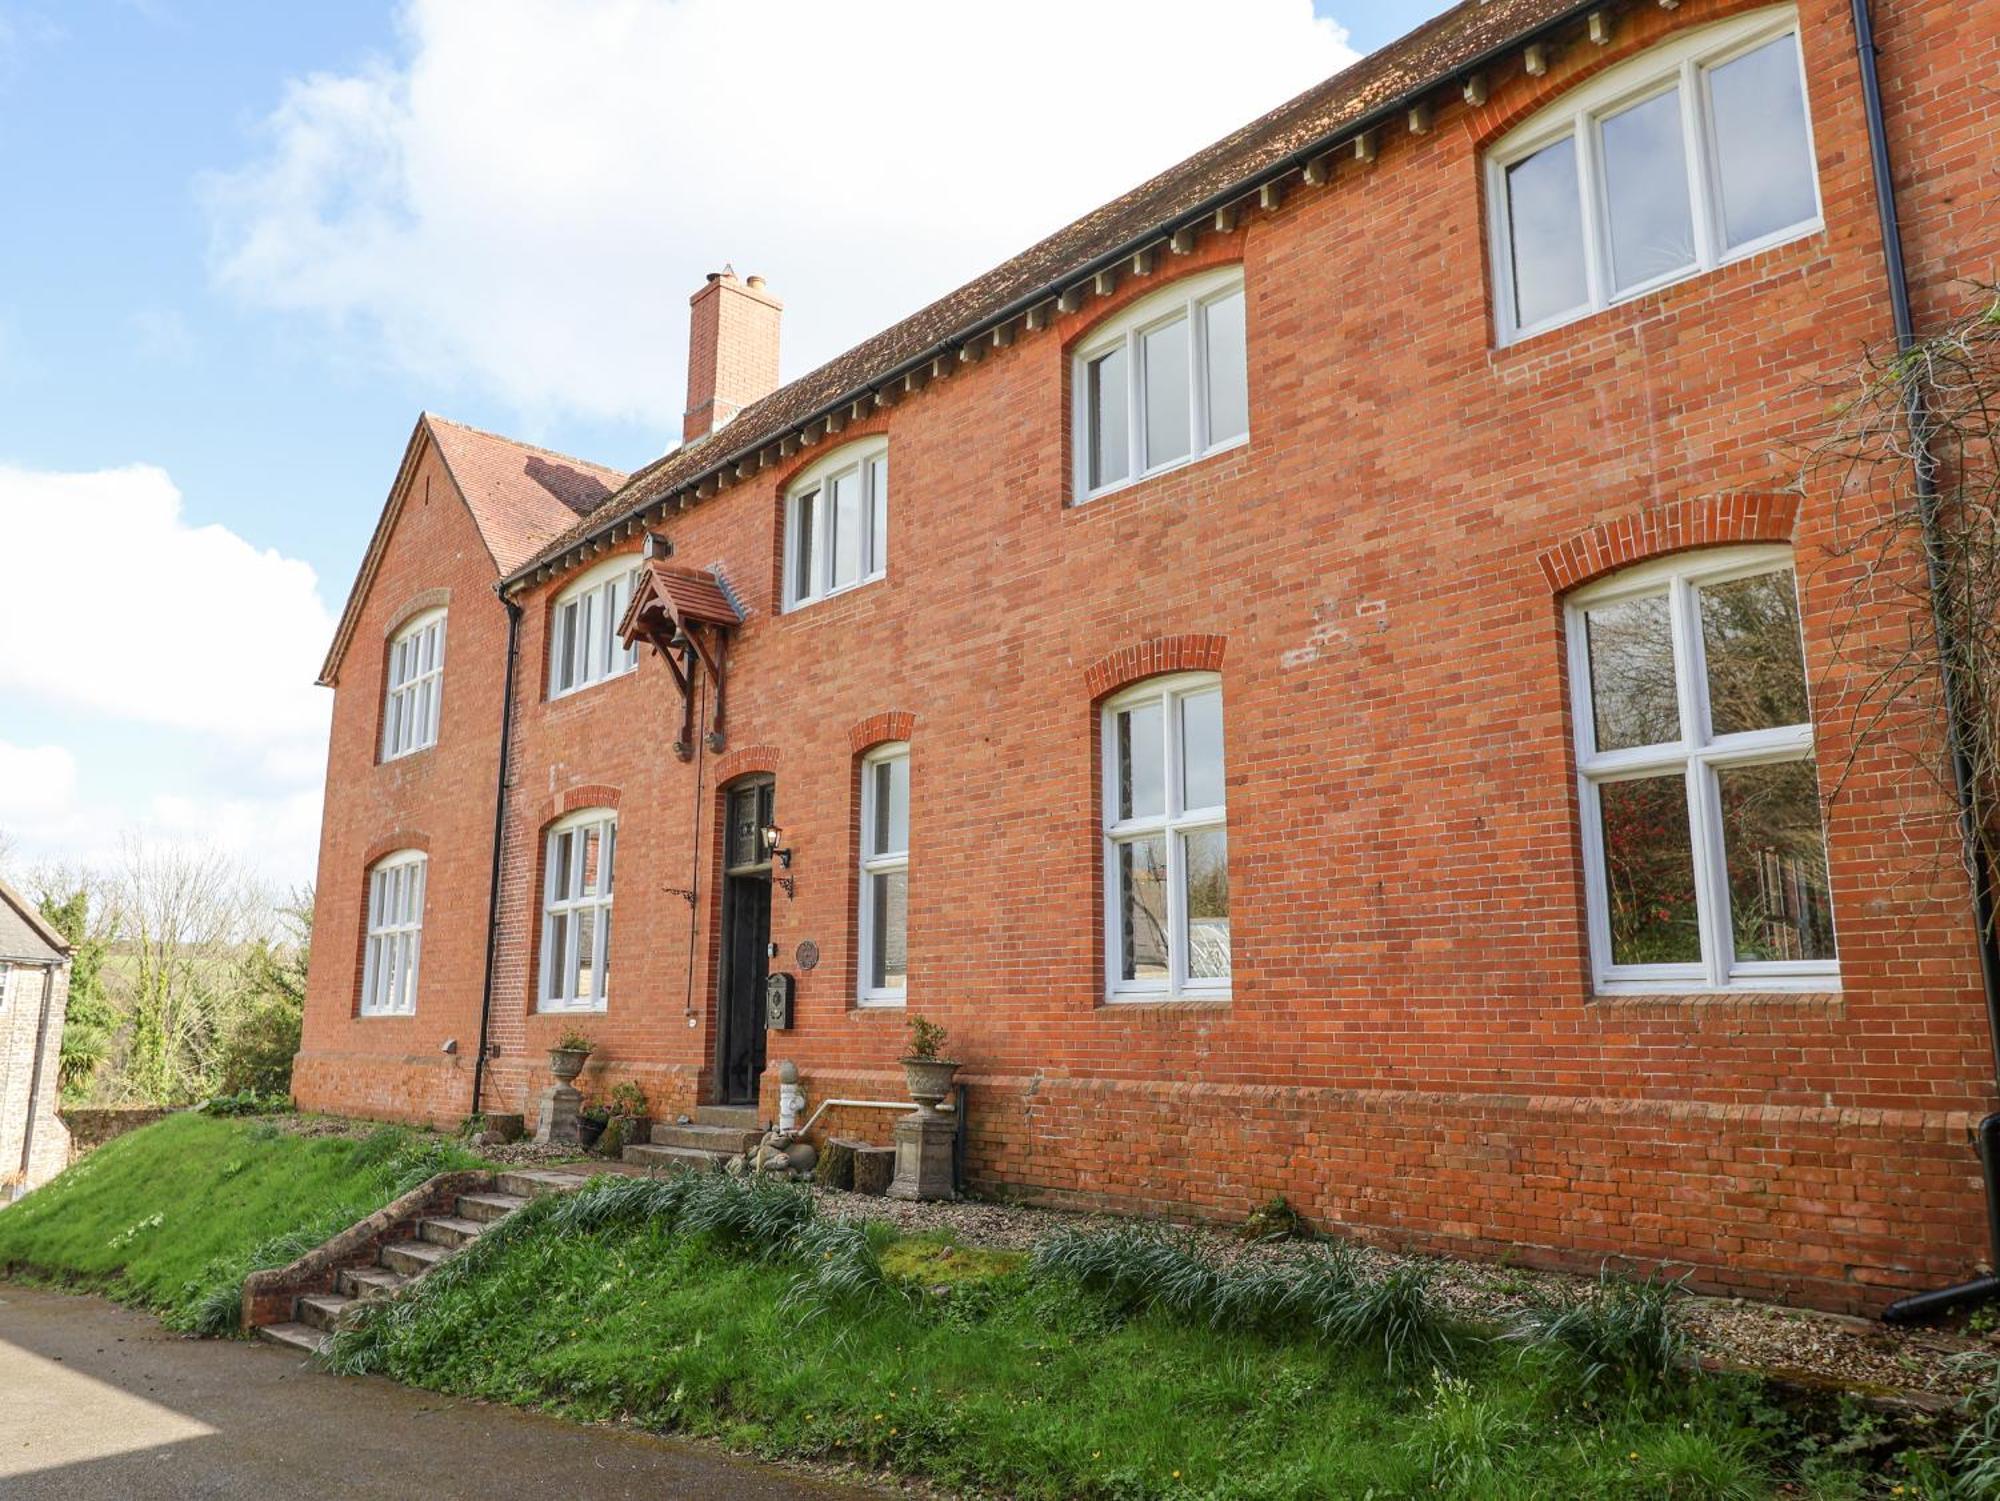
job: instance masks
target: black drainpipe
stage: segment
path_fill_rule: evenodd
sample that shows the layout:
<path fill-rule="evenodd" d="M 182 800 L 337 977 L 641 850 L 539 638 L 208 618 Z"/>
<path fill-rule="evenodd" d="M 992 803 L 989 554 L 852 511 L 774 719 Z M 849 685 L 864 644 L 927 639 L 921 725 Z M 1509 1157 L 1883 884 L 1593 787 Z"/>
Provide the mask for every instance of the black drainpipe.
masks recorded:
<path fill-rule="evenodd" d="M 1969 858 L 1973 915 L 1996 1079 L 1996 1092 L 2000 1092 L 2000 946 L 1994 920 L 1994 879 L 1982 839 L 1978 838 L 1970 725 L 1949 666 L 1941 666 L 1940 681 L 1961 835 Z M 1852 11 L 1891 304 L 1899 350 L 1907 351 L 1916 340 L 1877 69 L 1877 55 L 1868 0 L 1852 0 Z M 1985 1187 L 1991 1272 L 1962 1284 L 1912 1295 L 1890 1305 L 1882 1316 L 1889 1323 L 1911 1323 L 1946 1312 L 1955 1306 L 2000 1295 L 2000 1291 L 2000 1204 L 2000 1111 L 1985 1116 L 1976 1131 Z M 1918 508 L 1926 554 L 1935 641 L 1941 665 L 1954 660 L 1940 553 L 1935 532 L 1937 500 L 1934 465 L 1927 453 L 1928 412 L 1922 391 L 1912 383 L 1907 392 L 1907 419 L 1916 452 L 1914 467 Z"/>
<path fill-rule="evenodd" d="M 507 643 L 495 799 L 495 809 L 489 894 L 489 926 L 487 934 L 478 1039 L 471 1102 L 471 1114 L 481 1114 L 483 1082 L 488 1053 L 490 1020 L 496 964 L 505 813 L 510 768 L 516 668 L 522 607 L 504 594 L 500 596 L 508 618 Z"/>

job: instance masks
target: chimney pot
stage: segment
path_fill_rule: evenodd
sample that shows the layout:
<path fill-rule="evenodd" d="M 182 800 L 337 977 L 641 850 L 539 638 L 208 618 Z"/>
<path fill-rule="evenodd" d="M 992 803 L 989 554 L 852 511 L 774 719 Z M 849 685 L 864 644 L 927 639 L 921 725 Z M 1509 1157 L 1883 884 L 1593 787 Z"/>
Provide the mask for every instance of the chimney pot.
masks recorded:
<path fill-rule="evenodd" d="M 782 303 L 767 290 L 763 276 L 740 280 L 727 263 L 721 271 L 707 274 L 704 284 L 690 299 L 691 314 L 684 441 L 693 441 L 720 428 L 748 406 L 776 389 L 779 373 L 779 338 Z"/>

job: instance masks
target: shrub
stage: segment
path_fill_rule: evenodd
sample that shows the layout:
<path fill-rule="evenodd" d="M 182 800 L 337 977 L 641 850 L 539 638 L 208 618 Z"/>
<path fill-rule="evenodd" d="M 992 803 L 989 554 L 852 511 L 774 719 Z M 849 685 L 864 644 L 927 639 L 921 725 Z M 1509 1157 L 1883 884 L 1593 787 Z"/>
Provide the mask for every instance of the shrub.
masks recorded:
<path fill-rule="evenodd" d="M 1523 1344 L 1552 1348 L 1574 1362 L 1583 1385 L 1595 1388 L 1617 1378 L 1633 1390 L 1668 1373 L 1685 1355 L 1687 1339 L 1679 1307 L 1680 1285 L 1649 1278 L 1641 1282 L 1618 1276 L 1605 1269 L 1594 1286 L 1544 1295 L 1529 1303 L 1516 1316 L 1504 1337 Z"/>

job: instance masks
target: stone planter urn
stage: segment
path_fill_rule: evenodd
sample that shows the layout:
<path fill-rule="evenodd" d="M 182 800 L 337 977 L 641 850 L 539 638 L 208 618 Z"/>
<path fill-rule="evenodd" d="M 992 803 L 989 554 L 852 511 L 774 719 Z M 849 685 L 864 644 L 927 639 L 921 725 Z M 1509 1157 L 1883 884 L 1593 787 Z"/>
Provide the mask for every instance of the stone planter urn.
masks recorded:
<path fill-rule="evenodd" d="M 549 1067 L 556 1080 L 567 1085 L 578 1076 L 590 1055 L 590 1049 L 554 1048 L 549 1052 Z"/>
<path fill-rule="evenodd" d="M 957 1061 L 929 1058 L 909 1057 L 900 1061 L 905 1074 L 907 1091 L 918 1106 L 918 1116 L 928 1121 L 942 1118 L 936 1106 L 952 1093 L 954 1077 L 960 1065 Z"/>

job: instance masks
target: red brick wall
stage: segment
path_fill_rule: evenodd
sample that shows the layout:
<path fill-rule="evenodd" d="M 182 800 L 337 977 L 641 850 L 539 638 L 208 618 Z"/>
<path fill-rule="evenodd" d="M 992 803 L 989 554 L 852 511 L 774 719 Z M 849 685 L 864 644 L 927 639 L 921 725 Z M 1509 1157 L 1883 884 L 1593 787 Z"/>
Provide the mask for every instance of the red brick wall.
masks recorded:
<path fill-rule="evenodd" d="M 1441 108 L 1430 134 L 1385 133 L 1380 158 L 1262 213 L 840 436 L 889 433 L 893 499 L 888 579 L 775 619 L 781 471 L 769 471 L 667 521 L 681 563 L 720 568 L 750 613 L 730 656 L 729 754 L 683 765 L 670 754 L 679 712 L 662 663 L 556 703 L 544 702 L 548 586 L 527 595 L 490 1105 L 524 1109 L 560 1019 L 532 1012 L 540 831 L 581 783 L 617 789 L 621 838 L 613 991 L 585 1088 L 637 1077 L 668 1114 L 704 1097 L 713 1065 L 720 781 L 772 769 L 798 891 L 773 899 L 780 966 L 809 938 L 823 961 L 799 977 L 796 1030 L 771 1037 L 765 1108 L 774 1114 L 776 1060 L 797 1061 L 810 1100 L 894 1091 L 905 1016 L 854 1006 L 855 729 L 901 714 L 912 746 L 910 1007 L 947 1025 L 972 1087 L 971 1169 L 980 1185 L 1072 1202 L 1229 1217 L 1280 1191 L 1308 1214 L 1383 1240 L 1592 1265 L 1608 1253 L 1695 1267 L 1698 1281 L 1853 1307 L 1964 1274 L 1985 1251 L 1969 1120 L 1994 1103 L 1961 880 L 1950 872 L 1934 785 L 1900 753 L 1849 736 L 1857 674 L 1834 657 L 1843 574 L 1827 567 L 1828 497 L 1781 498 L 1827 398 L 1815 385 L 1889 330 L 1847 7 L 1807 0 L 1804 32 L 1827 226 L 1824 232 L 1503 350 L 1492 343 L 1478 151 L 1511 122 L 1652 38 L 1745 6 L 1626 9 L 1612 47 L 1569 46 L 1540 81 L 1503 68 L 1483 109 Z M 1827 820 L 1844 985 L 1838 994 L 1630 999 L 1591 993 L 1558 588 L 1657 549 L 1747 535 L 1795 539 L 1822 769 L 1856 758 Z M 1235 970 L 1230 1002 L 1103 1004 L 1094 699 L 1133 674 L 1195 656 L 1219 667 L 1225 692 Z M 1249 288 L 1250 444 L 1079 507 L 1067 506 L 1066 349 L 1101 318 L 1175 274 L 1240 258 Z M 1936 164 L 1911 196 L 1912 242 L 1931 306 L 1945 274 L 1988 273 L 1996 245 L 1991 157 L 1998 43 L 1953 5 L 1882 5 L 1898 149 Z M 402 1076 L 391 1063 L 337 1085 L 361 1109 Z M 309 1047 L 328 1048 L 330 979 L 317 976 Z M 462 902 L 470 926 L 484 897 L 484 832 Z M 1906 598 L 1884 586 L 1876 630 L 1899 631 Z M 695 925 L 679 895 L 700 856 Z M 360 888 L 336 865 L 322 893 Z"/>

